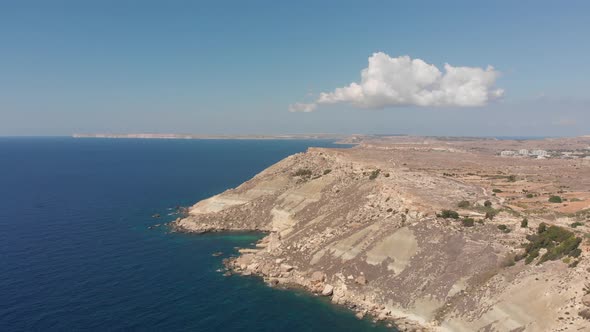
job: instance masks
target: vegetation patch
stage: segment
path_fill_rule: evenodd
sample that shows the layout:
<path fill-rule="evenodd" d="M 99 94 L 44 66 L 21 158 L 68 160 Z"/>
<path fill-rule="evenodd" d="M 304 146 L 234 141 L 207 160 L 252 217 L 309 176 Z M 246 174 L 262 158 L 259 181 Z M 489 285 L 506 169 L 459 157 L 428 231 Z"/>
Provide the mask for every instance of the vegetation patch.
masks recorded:
<path fill-rule="evenodd" d="M 293 172 L 293 176 L 310 177 L 312 175 L 312 171 L 308 169 L 306 169 L 300 168 L 302 169 L 298 169 L 294 174 Z"/>
<path fill-rule="evenodd" d="M 521 222 L 521 228 L 527 228 L 528 226 L 528 220 L 527 218 L 523 218 L 523 220 Z"/>
<path fill-rule="evenodd" d="M 476 221 L 472 218 L 470 218 L 466 217 L 462 219 L 462 225 L 465 227 L 473 227 L 475 222 Z"/>
<path fill-rule="evenodd" d="M 324 170 L 323 174 L 325 175 L 329 174 L 332 170 L 331 169 L 327 169 L 325 170 Z"/>
<path fill-rule="evenodd" d="M 469 205 L 471 205 L 469 201 L 464 200 L 462 201 L 461 201 L 456 205 L 460 208 L 467 208 L 471 206 Z"/>
<path fill-rule="evenodd" d="M 369 176 L 369 179 L 372 180 L 376 179 L 380 173 L 380 169 L 375 169 L 377 170 L 372 171 Z"/>
<path fill-rule="evenodd" d="M 437 217 L 443 218 L 447 219 L 446 218 L 458 219 L 459 217 L 459 216 L 458 212 L 451 210 L 442 210 L 441 213 L 437 214 Z"/>
<path fill-rule="evenodd" d="M 504 192 L 500 189 L 495 188 L 495 189 L 492 190 L 492 192 L 496 193 L 500 193 Z"/>
<path fill-rule="evenodd" d="M 559 226 L 551 226 L 547 227 L 543 222 L 539 227 L 537 234 L 527 236 L 528 243 L 525 247 L 525 254 L 518 256 L 518 260 L 525 258 L 525 263 L 527 264 L 531 263 L 534 259 L 540 255 L 540 250 L 545 248 L 546 252 L 540 257 L 538 264 L 551 260 L 556 260 L 561 259 L 567 256 L 577 258 L 581 253 L 581 249 L 578 248 L 582 240 L 581 238 L 575 236 L 575 234 Z"/>
<path fill-rule="evenodd" d="M 511 231 L 511 229 L 507 226 L 503 224 L 497 226 L 498 229 L 505 233 L 510 233 Z"/>
<path fill-rule="evenodd" d="M 493 219 L 497 214 L 498 212 L 496 210 L 490 209 L 492 210 L 486 211 L 485 216 L 484 218 L 489 220 L 493 220 Z"/>
<path fill-rule="evenodd" d="M 549 202 L 554 203 L 562 203 L 563 200 L 562 199 L 560 196 L 551 196 L 548 200 Z"/>
<path fill-rule="evenodd" d="M 580 316 L 585 319 L 588 320 L 590 320 L 590 309 L 584 309 L 579 312 L 579 316 Z"/>

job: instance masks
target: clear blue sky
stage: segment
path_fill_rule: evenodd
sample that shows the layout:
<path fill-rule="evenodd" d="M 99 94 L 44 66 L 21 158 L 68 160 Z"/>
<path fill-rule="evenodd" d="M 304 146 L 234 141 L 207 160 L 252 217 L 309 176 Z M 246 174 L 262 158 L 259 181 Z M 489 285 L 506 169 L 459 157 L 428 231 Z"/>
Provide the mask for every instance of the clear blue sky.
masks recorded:
<path fill-rule="evenodd" d="M 162 132 L 208 134 L 262 134 L 328 132 L 351 133 L 402 133 L 432 135 L 569 135 L 590 134 L 590 18 L 590 1 L 381 1 L 109 1 L 44 1 L 0 1 L 0 135 L 68 135 L 75 132 Z M 327 92 L 360 80 L 360 72 L 374 52 L 383 52 L 392 57 L 404 55 L 421 59 L 442 69 L 445 62 L 455 66 L 485 67 L 491 65 L 502 74 L 494 84 L 505 91 L 504 96 L 482 107 L 435 107 L 395 106 L 376 109 L 360 109 L 348 104 L 326 105 L 311 113 L 288 113 L 289 104 L 312 101 L 321 92 Z"/>

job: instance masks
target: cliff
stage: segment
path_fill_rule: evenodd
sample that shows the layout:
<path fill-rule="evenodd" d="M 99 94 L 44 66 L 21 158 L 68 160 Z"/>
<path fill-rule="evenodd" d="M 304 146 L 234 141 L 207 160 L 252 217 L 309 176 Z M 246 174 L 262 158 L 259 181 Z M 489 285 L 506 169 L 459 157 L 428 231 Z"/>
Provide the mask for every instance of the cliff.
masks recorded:
<path fill-rule="evenodd" d="M 402 330 L 463 331 L 578 331 L 590 329 L 590 322 L 577 314 L 583 310 L 584 283 L 588 281 L 588 244 L 580 243 L 581 254 L 577 258 L 566 256 L 554 260 L 526 262 L 514 258 L 523 255 L 523 245 L 530 241 L 541 223 L 555 224 L 557 219 L 549 214 L 530 214 L 517 210 L 514 200 L 503 194 L 512 190 L 524 200 L 526 189 L 516 188 L 512 180 L 498 175 L 498 168 L 507 171 L 505 161 L 498 157 L 491 157 L 482 164 L 473 164 L 482 157 L 462 149 L 431 146 L 385 148 L 377 146 L 364 145 L 353 149 L 328 149 L 312 148 L 308 152 L 291 156 L 270 167 L 238 187 L 197 203 L 191 208 L 188 216 L 173 223 L 175 229 L 188 232 L 255 230 L 269 233 L 257 245 L 257 250 L 243 250 L 239 256 L 227 261 L 227 267 L 239 273 L 260 275 L 271 285 L 299 285 L 314 293 L 330 297 L 334 303 L 345 305 L 356 311 L 359 318 L 368 314 L 376 320 L 391 321 Z M 533 186 L 542 180 L 532 175 L 525 180 L 517 180 L 516 185 Z M 570 230 L 582 238 L 588 232 L 587 224 Z M 456 210 L 463 218 L 457 219 L 440 214 L 444 210 Z M 501 185 L 505 186 L 502 194 L 495 194 L 491 189 Z M 576 218 L 572 216 L 559 221 L 565 226 Z M 527 227 L 520 227 L 525 213 L 528 221 Z M 527 168 L 517 165 L 520 174 Z"/>

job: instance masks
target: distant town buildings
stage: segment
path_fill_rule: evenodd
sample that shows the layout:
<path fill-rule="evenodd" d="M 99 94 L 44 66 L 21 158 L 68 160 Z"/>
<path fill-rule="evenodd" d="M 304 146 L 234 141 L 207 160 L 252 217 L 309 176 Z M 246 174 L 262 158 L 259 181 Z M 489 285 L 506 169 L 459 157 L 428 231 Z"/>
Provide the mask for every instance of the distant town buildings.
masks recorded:
<path fill-rule="evenodd" d="M 537 156 L 546 157 L 548 154 L 546 150 L 542 150 L 538 149 L 540 150 L 532 150 L 530 154 L 534 156 Z"/>
<path fill-rule="evenodd" d="M 564 159 L 573 159 L 571 160 L 579 159 L 583 160 L 585 164 L 590 158 L 590 151 L 587 150 L 587 148 L 581 148 L 569 150 L 564 150 L 560 149 L 552 150 L 535 149 L 529 150 L 524 148 L 517 150 L 504 150 L 499 152 L 498 154 L 503 157 L 523 158 L 544 159 L 557 159 L 555 158 Z"/>
<path fill-rule="evenodd" d="M 500 154 L 502 156 L 513 156 L 515 155 L 515 151 L 505 150 L 506 151 L 501 151 Z"/>
<path fill-rule="evenodd" d="M 585 148 L 580 149 L 568 150 L 553 150 L 549 151 L 540 149 L 528 150 L 529 149 L 509 150 L 504 150 L 499 152 L 499 156 L 506 157 L 530 158 L 541 159 L 555 158 L 566 159 L 582 159 L 586 162 L 590 157 L 590 152 Z"/>

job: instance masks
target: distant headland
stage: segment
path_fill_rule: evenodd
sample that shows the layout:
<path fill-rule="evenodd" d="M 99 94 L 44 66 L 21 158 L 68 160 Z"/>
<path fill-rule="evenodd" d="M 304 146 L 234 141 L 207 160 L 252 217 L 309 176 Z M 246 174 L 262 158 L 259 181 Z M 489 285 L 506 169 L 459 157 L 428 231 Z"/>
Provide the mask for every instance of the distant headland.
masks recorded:
<path fill-rule="evenodd" d="M 210 135 L 188 134 L 156 133 L 128 133 L 122 134 L 100 133 L 92 133 L 88 134 L 80 133 L 76 133 L 71 136 L 77 138 L 110 138 L 123 139 L 127 138 L 134 139 L 210 139 L 251 139 L 255 140 L 266 139 L 272 140 L 283 139 L 287 140 L 290 139 L 340 139 L 352 136 L 350 135 L 323 133 L 311 134 L 291 134 L 269 135 Z"/>

